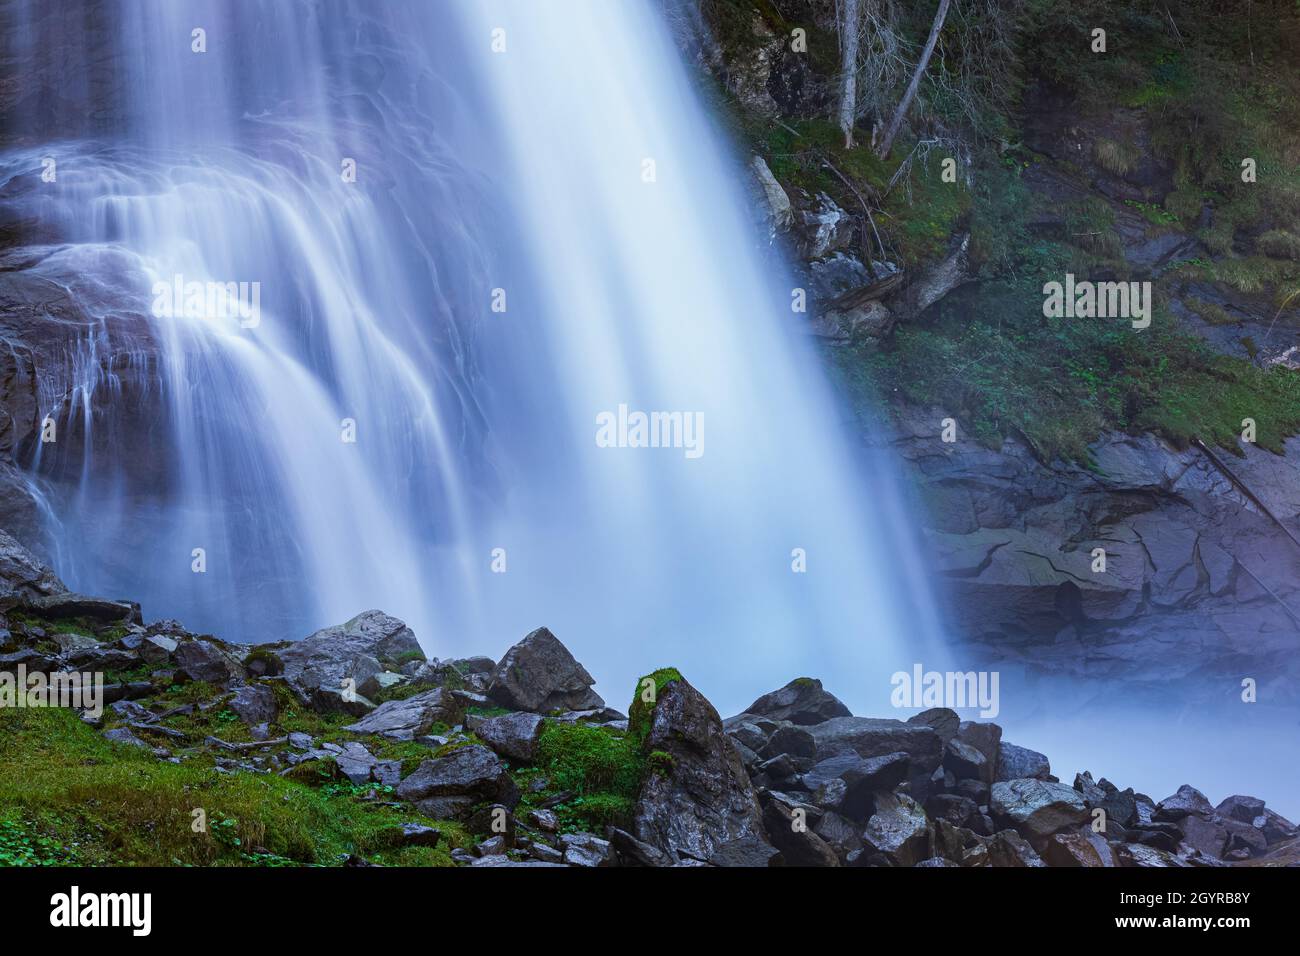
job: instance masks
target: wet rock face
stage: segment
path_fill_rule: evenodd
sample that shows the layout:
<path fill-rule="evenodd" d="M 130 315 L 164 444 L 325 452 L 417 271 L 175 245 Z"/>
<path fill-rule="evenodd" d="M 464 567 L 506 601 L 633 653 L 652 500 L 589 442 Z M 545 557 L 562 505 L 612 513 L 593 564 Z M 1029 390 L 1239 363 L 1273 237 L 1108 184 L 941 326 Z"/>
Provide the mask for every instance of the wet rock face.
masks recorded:
<path fill-rule="evenodd" d="M 538 628 L 508 650 L 491 674 L 488 696 L 506 708 L 535 712 L 598 710 L 605 707 L 603 699 L 592 690 L 595 680 L 559 640 L 546 628 Z"/>
<path fill-rule="evenodd" d="M 634 810 L 634 837 L 670 856 L 705 862 L 731 843 L 750 839 L 767 840 L 754 787 L 713 706 L 686 680 L 676 680 L 662 688 L 655 703 L 650 730 L 644 743 L 645 752 L 666 754 L 647 777 Z"/>
<path fill-rule="evenodd" d="M 820 680 L 799 677 L 781 689 L 762 696 L 745 709 L 746 713 L 767 717 L 774 720 L 787 721 L 799 725 L 818 724 L 835 717 L 851 716 L 849 709 L 833 695 L 824 690 Z"/>
<path fill-rule="evenodd" d="M 1022 833 L 1033 843 L 1040 843 L 1056 832 L 1084 823 L 1088 816 L 1081 795 L 1067 785 L 1032 779 L 1020 779 L 993 784 L 989 807 L 995 821 L 1001 821 Z"/>
<path fill-rule="evenodd" d="M 24 546 L 4 531 L 0 529 L 0 607 L 5 602 L 15 603 L 19 600 L 32 600 L 67 591 L 65 587 L 55 574 Z"/>
<path fill-rule="evenodd" d="M 1028 664 L 1041 671 L 1087 677 L 1166 682 L 1171 675 L 1222 668 L 1234 674 L 1240 654 L 1249 654 L 1272 672 L 1291 676 L 1281 683 L 1300 687 L 1300 662 L 1286 654 L 1280 634 L 1294 630 L 1294 623 L 1269 591 L 1292 606 L 1300 599 L 1300 549 L 1196 448 L 1178 450 L 1154 436 L 1105 435 L 1091 447 L 1097 469 L 1038 462 L 1022 443 L 1009 439 L 996 451 L 967 442 L 947 446 L 936 438 L 941 409 L 901 411 L 895 447 L 927 500 L 928 543 L 948 594 L 958 634 L 976 635 L 969 644 L 976 657 Z M 1229 466 L 1286 523 L 1300 517 L 1300 440 L 1291 439 L 1285 458 L 1250 445 Z M 1093 571 L 1096 547 L 1106 551 L 1105 573 Z"/>
<path fill-rule="evenodd" d="M 283 676 L 300 699 L 317 707 L 361 715 L 372 708 L 368 702 L 347 699 L 357 697 L 356 689 L 383 670 L 383 664 L 394 665 L 401 659 L 423 654 L 413 632 L 403 622 L 380 611 L 372 609 L 343 624 L 322 629 L 309 637 L 285 647 L 278 655 L 283 665 Z"/>
<path fill-rule="evenodd" d="M 390 701 L 382 704 L 356 723 L 345 728 L 352 732 L 374 734 L 391 740 L 410 741 L 428 732 L 435 722 L 454 726 L 460 719 L 465 707 L 452 693 L 444 688 L 435 688 L 429 691 L 401 700 Z"/>
<path fill-rule="evenodd" d="M 403 780 L 396 790 L 397 798 L 416 803 L 422 812 L 433 818 L 453 819 L 465 816 L 475 805 L 483 803 L 498 803 L 512 809 L 519 801 L 518 791 L 501 761 L 490 749 L 480 745 L 468 745 L 456 749 L 444 756 L 424 761 L 414 772 Z"/>

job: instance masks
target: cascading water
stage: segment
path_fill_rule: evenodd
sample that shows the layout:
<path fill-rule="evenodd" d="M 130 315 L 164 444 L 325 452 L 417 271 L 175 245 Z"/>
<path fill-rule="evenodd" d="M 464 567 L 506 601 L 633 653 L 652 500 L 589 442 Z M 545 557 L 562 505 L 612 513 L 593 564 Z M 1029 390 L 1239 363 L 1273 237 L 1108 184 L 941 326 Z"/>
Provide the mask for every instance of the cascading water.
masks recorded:
<path fill-rule="evenodd" d="M 32 472 L 48 478 L 62 573 L 78 589 L 140 597 L 147 612 L 247 641 L 293 638 L 375 606 L 410 621 L 430 654 L 496 653 L 534 626 L 548 624 L 615 693 L 650 667 L 677 663 L 725 710 L 801 671 L 827 677 L 858 712 L 880 712 L 889 699 L 889 674 L 942 653 L 905 511 L 883 466 L 852 451 L 785 284 L 760 262 L 735 167 L 703 116 L 658 9 L 647 0 L 568 2 L 564 16 L 535 3 L 151 2 L 101 4 L 114 53 L 111 75 L 82 78 L 112 101 L 97 119 L 63 118 L 76 134 L 6 154 L 7 195 L 29 177 L 18 204 L 55 233 L 57 250 L 41 265 L 95 320 L 79 361 L 44 408 L 67 434 L 83 435 L 75 464 L 58 443 L 33 449 Z M 598 419 L 667 411 L 695 430 L 693 448 L 601 447 Z M 177 283 L 258 283 L 257 322 L 241 297 L 222 318 L 159 308 L 158 295 Z M 140 357 L 105 370 L 96 353 L 132 329 Z M 49 23 L 29 2 L 11 42 L 36 44 Z M 90 416 L 91 396 L 108 387 L 127 395 L 112 411 Z M 58 160 L 57 183 L 30 183 L 45 156 Z"/>

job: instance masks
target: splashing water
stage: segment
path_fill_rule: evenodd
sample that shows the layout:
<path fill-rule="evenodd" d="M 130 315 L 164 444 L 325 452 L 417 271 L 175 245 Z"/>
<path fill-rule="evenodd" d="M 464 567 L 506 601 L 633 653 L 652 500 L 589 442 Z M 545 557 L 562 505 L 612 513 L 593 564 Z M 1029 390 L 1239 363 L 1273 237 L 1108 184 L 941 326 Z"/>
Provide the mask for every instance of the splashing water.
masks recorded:
<path fill-rule="evenodd" d="M 140 597 L 149 616 L 172 616 L 235 640 L 295 638 L 375 606 L 408 620 L 431 654 L 497 653 L 535 625 L 548 624 L 618 699 L 637 673 L 677 664 L 726 711 L 801 672 L 824 677 L 858 712 L 881 712 L 889 700 L 889 674 L 943 654 L 907 512 L 884 464 L 852 448 L 784 279 L 761 259 L 740 185 L 744 169 L 714 137 L 655 3 L 571 0 L 563 17 L 542 3 L 237 2 L 105 4 L 120 72 L 96 80 L 109 116 L 4 155 L 4 179 L 12 183 L 55 156 L 60 178 L 15 200 L 58 234 L 39 270 L 76 300 L 92 326 L 42 407 L 82 443 L 35 450 L 32 471 L 49 477 L 61 574 L 80 590 Z M 258 288 L 256 323 L 243 291 L 220 318 L 158 307 L 176 280 Z M 679 413 L 676 447 L 622 447 L 621 413 Z M 29 2 L 13 42 L 38 44 L 43 27 Z M 206 52 L 193 52 L 195 28 L 205 30 Z"/>

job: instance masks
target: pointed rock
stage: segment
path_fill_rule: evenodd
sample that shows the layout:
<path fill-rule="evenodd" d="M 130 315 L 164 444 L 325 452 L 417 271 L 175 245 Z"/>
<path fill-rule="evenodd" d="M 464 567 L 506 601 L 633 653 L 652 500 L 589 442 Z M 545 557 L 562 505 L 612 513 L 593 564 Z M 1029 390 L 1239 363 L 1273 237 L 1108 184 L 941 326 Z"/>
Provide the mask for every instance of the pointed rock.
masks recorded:
<path fill-rule="evenodd" d="M 824 690 L 820 680 L 808 678 L 797 678 L 778 690 L 762 696 L 747 708 L 745 712 L 799 725 L 817 724 L 836 717 L 852 716 L 850 710 L 833 695 Z"/>
<path fill-rule="evenodd" d="M 546 714 L 556 711 L 600 710 L 606 703 L 592 689 L 595 680 L 550 631 L 544 627 L 532 632 L 508 650 L 491 674 L 488 695 L 493 700 L 510 709 Z"/>
<path fill-rule="evenodd" d="M 671 857 L 706 862 L 733 841 L 755 838 L 767 841 L 755 791 L 714 707 L 686 679 L 674 679 L 660 688 L 650 716 L 650 726 L 643 745 L 646 753 L 659 752 L 666 755 L 646 778 L 634 810 L 634 836 Z"/>

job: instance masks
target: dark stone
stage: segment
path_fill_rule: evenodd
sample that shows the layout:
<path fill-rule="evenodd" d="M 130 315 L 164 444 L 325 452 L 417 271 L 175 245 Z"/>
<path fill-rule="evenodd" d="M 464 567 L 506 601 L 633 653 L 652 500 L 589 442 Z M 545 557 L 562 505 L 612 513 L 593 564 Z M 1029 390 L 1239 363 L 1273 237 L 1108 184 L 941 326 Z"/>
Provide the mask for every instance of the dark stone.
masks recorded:
<path fill-rule="evenodd" d="M 1050 762 L 1046 756 L 1035 751 L 1004 741 L 1000 741 L 998 756 L 994 777 L 994 782 L 1008 781 L 1014 779 L 1036 778 L 1045 779 L 1051 775 Z"/>
<path fill-rule="evenodd" d="M 185 641 L 179 644 L 173 656 L 176 664 L 177 673 L 190 681 L 202 681 L 218 686 L 224 686 L 237 679 L 242 679 L 245 675 L 239 662 L 214 642 L 196 639 Z"/>
<path fill-rule="evenodd" d="M 909 867 L 932 855 L 932 832 L 923 808 L 905 794 L 881 793 L 875 797 L 875 812 L 871 817 L 862 835 L 864 849 L 882 857 L 891 865 Z"/>
<path fill-rule="evenodd" d="M 797 678 L 782 688 L 760 697 L 746 709 L 747 713 L 764 716 L 774 720 L 790 722 L 799 725 L 809 725 L 821 723 L 834 717 L 851 716 L 849 709 L 833 695 L 823 689 L 820 679 Z"/>
<path fill-rule="evenodd" d="M 873 796 L 874 792 L 894 790 L 906 779 L 910 764 L 908 754 L 900 752 L 871 758 L 863 758 L 849 751 L 820 761 L 804 774 L 802 780 L 804 787 L 814 794 L 822 805 L 831 806 L 855 820 L 866 820 L 873 811 Z M 844 783 L 843 789 L 830 787 L 835 780 Z"/>
<path fill-rule="evenodd" d="M 551 632 L 543 627 L 532 632 L 507 651 L 490 676 L 488 696 L 509 709 L 543 713 L 602 709 L 605 703 L 592 689 L 594 679 Z"/>
<path fill-rule="evenodd" d="M 234 696 L 227 705 L 229 709 L 239 716 L 244 723 L 250 726 L 275 721 L 279 715 L 274 692 L 266 685 L 252 684 L 239 687 Z"/>
<path fill-rule="evenodd" d="M 718 847 L 708 861 L 711 866 L 727 868 L 764 868 L 778 863 L 781 859 L 778 851 L 764 839 L 751 835 L 732 840 Z"/>
<path fill-rule="evenodd" d="M 1101 857 L 1093 843 L 1080 833 L 1057 833 L 1047 838 L 1043 848 L 1042 859 L 1051 867 L 1100 867 L 1104 865 Z"/>
<path fill-rule="evenodd" d="M 942 819 L 959 828 L 969 827 L 971 820 L 979 816 L 978 807 L 972 799 L 956 794 L 933 794 L 926 801 L 924 805 L 927 815 L 934 820 Z"/>
<path fill-rule="evenodd" d="M 589 833 L 562 834 L 560 841 L 563 851 L 564 862 L 570 866 L 587 867 L 606 867 L 615 864 L 615 858 L 610 842 Z"/>
<path fill-rule="evenodd" d="M 812 758 L 817 754 L 816 745 L 811 734 L 801 727 L 787 724 L 779 727 L 771 734 L 763 748 L 757 752 L 761 758 L 766 759 L 783 754 L 798 757 Z"/>
<path fill-rule="evenodd" d="M 946 744 L 943 760 L 943 769 L 952 774 L 956 780 L 975 779 L 986 782 L 989 776 L 986 756 L 973 746 L 955 738 Z"/>
<path fill-rule="evenodd" d="M 1264 801 L 1250 796 L 1234 795 L 1226 798 L 1217 806 L 1217 811 L 1220 815 L 1236 821 L 1252 825 L 1256 819 L 1263 814 L 1265 807 Z"/>
<path fill-rule="evenodd" d="M 766 838 L 755 791 L 714 707 L 684 678 L 670 683 L 660 691 L 651 716 L 651 725 L 644 744 L 645 752 L 660 751 L 670 755 L 663 770 L 647 776 L 634 810 L 634 836 L 672 857 L 707 861 L 725 844 L 748 836 Z"/>
<path fill-rule="evenodd" d="M 775 796 L 770 795 L 764 802 L 763 821 L 772 844 L 781 854 L 785 866 L 840 866 L 840 860 L 834 849 L 813 831 L 813 823 L 801 809 Z"/>
<path fill-rule="evenodd" d="M 988 864 L 997 867 L 1046 867 L 1046 865 L 1028 842 L 1014 830 L 1003 830 L 993 836 L 987 845 Z"/>
<path fill-rule="evenodd" d="M 1211 817 L 1215 810 L 1206 797 L 1190 785 L 1182 785 L 1175 794 L 1162 800 L 1156 807 L 1154 817 L 1157 821 L 1176 822 L 1191 814 L 1203 817 Z"/>
<path fill-rule="evenodd" d="M 441 840 L 441 831 L 435 828 L 416 823 L 403 823 L 401 827 L 401 841 L 403 846 L 436 847 Z"/>
<path fill-rule="evenodd" d="M 322 712 L 339 712 L 360 716 L 374 708 L 358 691 L 366 681 L 383 670 L 383 662 L 395 664 L 404 656 L 423 653 L 412 631 L 403 622 L 380 611 L 370 610 L 343 624 L 325 628 L 300 641 L 290 644 L 278 653 L 285 680 L 303 702 Z"/>
<path fill-rule="evenodd" d="M 818 761 L 847 752 L 866 758 L 879 757 L 900 752 L 908 754 L 911 775 L 923 774 L 927 777 L 940 765 L 942 749 L 939 734 L 929 725 L 906 723 L 897 720 L 856 717 L 838 717 L 807 728 L 816 743 Z"/>
<path fill-rule="evenodd" d="M 33 601 L 49 595 L 65 592 L 66 588 L 56 575 L 16 539 L 3 530 L 0 530 L 0 605 L 12 606 L 16 603 Z"/>
<path fill-rule="evenodd" d="M 974 748 L 984 756 L 985 763 L 979 778 L 985 783 L 992 784 L 999 756 L 1002 729 L 998 724 L 963 721 L 959 726 L 956 739 Z"/>
<path fill-rule="evenodd" d="M 447 755 L 426 760 L 398 786 L 396 794 L 399 799 L 416 802 L 421 811 L 430 816 L 460 818 L 478 803 L 498 803 L 511 808 L 518 804 L 519 796 L 513 781 L 497 756 L 489 749 L 481 745 L 472 744 L 455 749 Z"/>
<path fill-rule="evenodd" d="M 373 734 L 395 741 L 410 741 L 427 733 L 436 722 L 453 726 L 461 720 L 462 710 L 456 698 L 444 688 L 435 688 L 429 691 L 401 700 L 389 701 L 379 706 L 357 722 L 344 728 L 354 733 Z"/>
<path fill-rule="evenodd" d="M 500 716 L 480 719 L 469 727 L 479 738 L 501 756 L 527 762 L 533 761 L 544 722 L 540 715 L 524 712 L 518 712 Z"/>
<path fill-rule="evenodd" d="M 990 805 L 991 817 L 1000 825 L 1012 827 L 1036 844 L 1054 833 L 1087 822 L 1088 814 L 1081 795 L 1067 785 L 1032 779 L 1023 779 L 995 783 L 991 789 Z"/>
<path fill-rule="evenodd" d="M 931 708 L 910 717 L 907 722 L 932 727 L 939 736 L 942 744 L 946 745 L 949 740 L 956 736 L 961 722 L 959 715 L 953 710 L 946 708 Z"/>
<path fill-rule="evenodd" d="M 665 854 L 653 846 L 638 839 L 630 833 L 618 828 L 610 827 L 607 833 L 610 842 L 623 865 L 651 867 L 663 867 L 672 865 L 672 860 Z"/>

